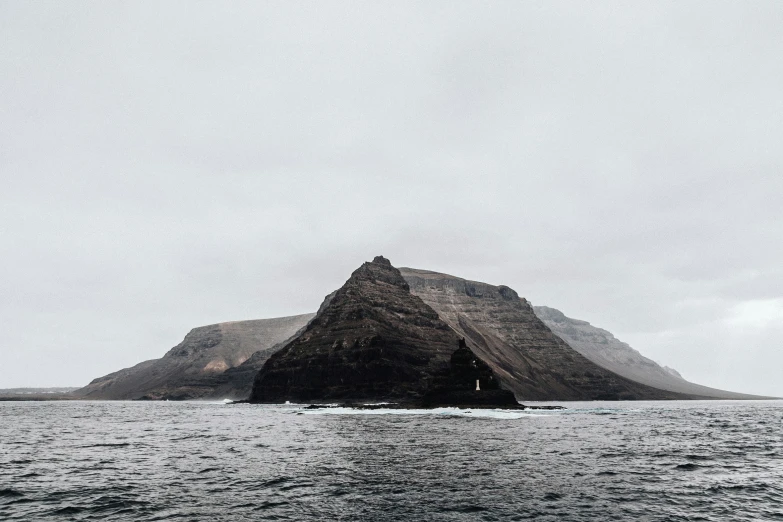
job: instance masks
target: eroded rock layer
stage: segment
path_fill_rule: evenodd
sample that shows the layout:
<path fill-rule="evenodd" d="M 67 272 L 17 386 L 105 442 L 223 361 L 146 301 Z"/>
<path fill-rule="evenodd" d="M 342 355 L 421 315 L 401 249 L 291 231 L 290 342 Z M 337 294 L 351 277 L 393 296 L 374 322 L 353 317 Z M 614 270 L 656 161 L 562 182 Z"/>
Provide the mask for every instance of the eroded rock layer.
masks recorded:
<path fill-rule="evenodd" d="M 439 317 L 459 334 L 467 339 L 474 352 L 489 365 L 504 385 L 515 393 L 518 400 L 622 400 L 691 398 L 686 395 L 670 391 L 656 389 L 630 380 L 595 364 L 573 349 L 549 329 L 535 314 L 530 304 L 509 287 L 491 285 L 424 270 L 401 268 L 400 272 L 409 284 L 413 294 L 418 296 L 438 313 Z"/>
<path fill-rule="evenodd" d="M 257 376 L 250 399 L 254 402 L 374 401 L 386 400 L 408 403 L 418 402 L 436 380 L 448 374 L 458 338 L 455 332 L 441 320 L 433 309 L 411 293 L 407 282 L 387 259 L 379 256 L 361 266 L 335 294 L 329 305 L 313 319 L 302 334 L 269 359 Z"/>
<path fill-rule="evenodd" d="M 426 407 L 451 406 L 458 405 L 464 407 L 483 407 L 490 406 L 519 407 L 513 393 L 500 387 L 500 383 L 489 366 L 474 353 L 467 345 L 464 339 L 460 339 L 456 350 L 452 353 L 448 370 L 435 378 L 422 399 L 421 404 Z"/>

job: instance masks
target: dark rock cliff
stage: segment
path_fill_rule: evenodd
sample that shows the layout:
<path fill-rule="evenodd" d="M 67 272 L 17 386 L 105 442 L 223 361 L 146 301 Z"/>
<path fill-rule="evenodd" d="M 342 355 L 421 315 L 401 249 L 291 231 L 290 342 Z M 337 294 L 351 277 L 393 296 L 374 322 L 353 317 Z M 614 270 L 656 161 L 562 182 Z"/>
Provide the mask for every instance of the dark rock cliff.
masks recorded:
<path fill-rule="evenodd" d="M 513 407 L 520 406 L 512 392 L 502 389 L 498 380 L 489 366 L 474 353 L 467 345 L 464 339 L 460 339 L 457 348 L 452 354 L 448 370 L 435 377 L 421 401 L 422 405 L 427 407 L 459 405 L 465 407 L 502 406 Z"/>
<path fill-rule="evenodd" d="M 291 402 L 388 400 L 403 403 L 417 403 L 434 384 L 454 383 L 449 378 L 455 353 L 458 338 L 454 331 L 438 317 L 437 313 L 419 298 L 411 294 L 409 285 L 387 259 L 379 256 L 357 269 L 324 309 L 313 319 L 302 334 L 268 359 L 256 378 L 250 398 L 251 402 Z"/>

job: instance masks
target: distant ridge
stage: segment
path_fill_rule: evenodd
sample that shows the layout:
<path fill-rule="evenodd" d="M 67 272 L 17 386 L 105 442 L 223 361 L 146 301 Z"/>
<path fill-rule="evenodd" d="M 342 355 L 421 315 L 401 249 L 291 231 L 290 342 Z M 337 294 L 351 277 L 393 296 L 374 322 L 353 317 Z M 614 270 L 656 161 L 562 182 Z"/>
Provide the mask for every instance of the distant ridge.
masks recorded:
<path fill-rule="evenodd" d="M 88 399 L 191 399 L 216 397 L 242 399 L 246 398 L 256 373 L 278 345 L 297 333 L 316 314 L 305 314 L 289 317 L 221 323 L 195 328 L 186 335 L 184 340 L 159 359 L 149 360 L 94 380 L 88 385 L 73 392 L 73 395 Z"/>
<path fill-rule="evenodd" d="M 26 401 L 59 400 L 73 399 L 72 392 L 78 388 L 72 387 L 28 387 L 24 388 L 12 388 L 0 389 L 0 401 Z"/>
<path fill-rule="evenodd" d="M 21 388 L 6 388 L 0 389 L 0 395 L 36 395 L 59 394 L 69 393 L 79 388 L 71 387 L 23 387 Z"/>
<path fill-rule="evenodd" d="M 535 313 L 552 331 L 589 360 L 624 377 L 657 388 L 682 393 L 724 399 L 759 399 L 764 397 L 721 390 L 692 383 L 684 379 L 676 370 L 661 366 L 632 348 L 627 344 L 618 340 L 608 331 L 592 326 L 589 322 L 570 318 L 558 310 L 544 306 L 533 306 Z"/>

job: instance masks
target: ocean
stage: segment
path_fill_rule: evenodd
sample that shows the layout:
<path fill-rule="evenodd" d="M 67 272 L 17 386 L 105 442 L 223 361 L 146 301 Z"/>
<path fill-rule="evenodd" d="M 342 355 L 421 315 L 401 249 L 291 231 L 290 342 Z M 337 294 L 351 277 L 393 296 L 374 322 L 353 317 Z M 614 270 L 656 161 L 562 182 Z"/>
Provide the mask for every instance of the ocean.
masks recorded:
<path fill-rule="evenodd" d="M 562 411 L 438 410 L 304 410 L 295 406 L 230 405 L 206 402 L 0 402 L 0 521 L 45 521 L 168 520 L 207 521 L 235 520 L 486 521 L 529 520 L 554 521 L 621 520 L 680 521 L 783 520 L 783 401 L 611 402 L 560 403 L 568 408 Z"/>

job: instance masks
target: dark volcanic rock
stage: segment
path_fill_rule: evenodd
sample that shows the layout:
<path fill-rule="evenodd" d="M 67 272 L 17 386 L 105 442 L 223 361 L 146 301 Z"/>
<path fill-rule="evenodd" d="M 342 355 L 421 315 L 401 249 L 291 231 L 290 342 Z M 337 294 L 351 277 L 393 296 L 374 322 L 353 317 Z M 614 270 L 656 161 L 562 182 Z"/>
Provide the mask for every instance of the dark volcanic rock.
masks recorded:
<path fill-rule="evenodd" d="M 445 406 L 476 407 L 496 406 L 511 407 L 521 407 L 515 398 L 512 392 L 501 389 L 500 384 L 489 366 L 469 349 L 464 339 L 460 339 L 457 350 L 452 354 L 448 371 L 441 376 L 436 377 L 422 399 L 422 405 L 426 407 Z"/>
<path fill-rule="evenodd" d="M 372 262 L 364 263 L 336 293 L 330 303 L 310 323 L 302 334 L 269 359 L 257 376 L 250 399 L 255 402 L 369 401 L 386 400 L 417 404 L 432 385 L 449 375 L 452 358 L 458 338 L 452 329 L 438 318 L 438 314 L 417 297 L 411 294 L 408 284 L 386 258 L 376 257 Z"/>
<path fill-rule="evenodd" d="M 457 349 L 452 353 L 446 386 L 452 389 L 464 389 L 493 390 L 500 389 L 500 385 L 489 366 L 472 352 L 467 345 L 464 338 L 459 340 Z"/>

